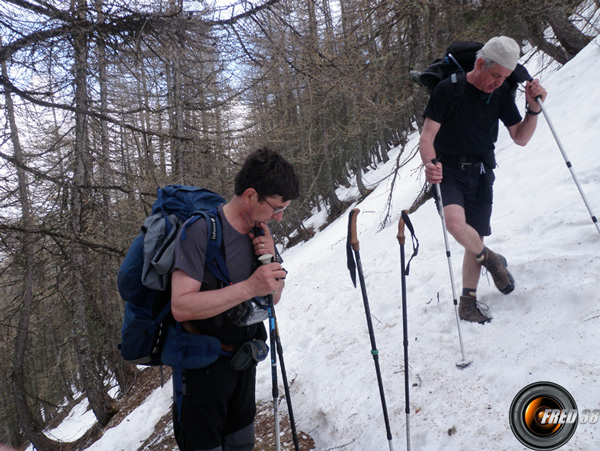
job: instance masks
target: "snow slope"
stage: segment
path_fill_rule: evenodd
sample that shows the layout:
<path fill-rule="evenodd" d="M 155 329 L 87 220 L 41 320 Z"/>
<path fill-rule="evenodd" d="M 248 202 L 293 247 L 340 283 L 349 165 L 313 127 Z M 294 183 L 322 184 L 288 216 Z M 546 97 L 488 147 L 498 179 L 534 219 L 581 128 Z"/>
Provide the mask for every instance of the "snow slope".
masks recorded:
<path fill-rule="evenodd" d="M 600 408 L 600 294 L 600 238 L 545 120 L 540 116 L 535 136 L 525 148 L 515 147 L 504 128 L 497 146 L 498 163 L 492 235 L 486 243 L 507 257 L 518 287 L 509 297 L 501 294 L 483 277 L 478 290 L 481 301 L 489 305 L 493 321 L 484 326 L 460 322 L 464 348 L 474 363 L 462 371 L 455 366 L 461 355 L 440 219 L 431 200 L 410 216 L 420 243 L 419 255 L 413 260 L 407 282 L 410 383 L 410 427 L 412 450 L 524 450 L 509 428 L 508 411 L 513 398 L 525 386 L 536 381 L 552 381 L 565 387 L 574 397 L 580 408 Z M 283 255 L 289 273 L 284 300 L 277 309 L 287 367 L 295 382 L 292 391 L 298 427 L 314 436 L 318 449 L 387 450 L 388 446 L 360 289 L 353 288 L 346 267 L 345 243 L 347 223 L 346 214 L 307 243 L 288 250 Z M 406 449 L 400 263 L 396 224 L 401 210 L 410 207 L 423 181 L 417 157 L 401 170 L 393 195 L 394 223 L 379 231 L 392 179 L 385 177 L 393 171 L 395 160 L 366 175 L 374 182 L 380 182 L 373 193 L 359 205 L 358 234 L 362 262 L 378 348 L 395 448 Z M 600 92 L 597 81 L 600 76 L 600 42 L 598 38 L 564 68 L 541 79 L 549 93 L 545 106 L 595 214 L 600 211 L 600 174 L 597 154 L 600 140 Z M 565 450 L 600 450 L 600 425 L 580 425 Z M 458 291 L 460 286 L 462 249 L 451 239 L 452 262 Z M 270 381 L 268 366 L 262 368 L 258 392 L 268 398 Z M 404 152 L 411 155 L 419 139 L 415 135 Z M 405 250 L 409 258 L 412 248 L 408 238 Z"/>
<path fill-rule="evenodd" d="M 480 300 L 488 304 L 494 321 L 484 326 L 460 322 L 464 351 L 473 364 L 462 370 L 455 365 L 462 359 L 440 219 L 431 200 L 410 216 L 421 246 L 407 279 L 410 395 L 410 433 L 412 450 L 525 450 L 509 429 L 509 406 L 519 390 L 536 381 L 550 381 L 561 385 L 572 394 L 580 409 L 600 409 L 600 238 L 543 115 L 539 116 L 538 129 L 525 149 L 513 145 L 503 127 L 498 141 L 494 212 L 492 220 L 493 235 L 486 241 L 489 247 L 507 256 L 517 287 L 510 296 L 503 296 L 484 275 L 478 290 Z M 361 292 L 353 287 L 346 266 L 347 214 L 308 241 L 283 252 L 288 276 L 285 294 L 277 309 L 281 338 L 298 429 L 311 434 L 318 450 L 385 451 L 388 445 Z M 365 200 L 352 206 L 359 208 L 358 237 L 395 449 L 406 449 L 406 428 L 400 264 L 400 249 L 396 238 L 399 213 L 410 206 L 424 183 L 419 158 L 413 158 L 398 172 L 392 197 L 392 222 L 381 228 L 395 165 L 415 153 L 418 139 L 415 134 L 401 156 L 398 149 L 391 153 L 392 160 L 365 175 L 374 192 Z M 594 213 L 600 215 L 600 175 L 598 157 L 600 137 L 600 37 L 561 70 L 542 74 L 541 82 L 549 93 L 545 105 Z M 158 390 L 120 425 L 106 432 L 90 450 L 132 450 L 148 436 L 148 430 L 170 409 L 169 386 Z M 600 424 L 579 424 L 573 438 L 561 449 L 590 451 L 600 449 Z M 270 400 L 271 376 L 269 363 L 262 363 L 258 370 L 257 399 Z M 450 238 L 457 293 L 460 289 L 462 249 Z M 356 198 L 357 190 L 339 190 L 341 198 Z M 413 249 L 407 235 L 406 252 L 407 260 Z M 524 110 L 524 98 L 518 97 L 518 105 Z M 321 215 L 311 221 L 318 225 Z M 88 427 L 82 418 L 81 429 Z"/>

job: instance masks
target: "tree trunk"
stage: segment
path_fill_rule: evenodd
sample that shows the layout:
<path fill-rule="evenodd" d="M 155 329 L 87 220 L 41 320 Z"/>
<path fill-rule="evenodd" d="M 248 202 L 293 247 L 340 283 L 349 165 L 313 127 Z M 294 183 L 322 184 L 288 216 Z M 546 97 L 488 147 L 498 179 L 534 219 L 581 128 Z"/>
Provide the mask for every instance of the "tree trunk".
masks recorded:
<path fill-rule="evenodd" d="M 568 62 L 569 58 L 565 51 L 560 47 L 553 44 L 545 40 L 542 34 L 534 33 L 529 35 L 529 39 L 531 40 L 532 44 L 562 65 L 566 64 Z"/>
<path fill-rule="evenodd" d="M 337 217 L 342 211 L 342 207 L 341 202 L 337 196 L 335 184 L 333 178 L 333 169 L 330 149 L 327 141 L 328 131 L 328 125 L 323 113 L 321 113 L 320 118 L 321 125 L 323 132 L 323 165 L 320 172 L 321 173 L 325 189 L 324 197 L 326 202 L 329 206 L 329 211 L 332 217 Z"/>
<path fill-rule="evenodd" d="M 361 198 L 362 199 L 363 199 L 367 196 L 368 192 L 364 184 L 362 177 L 362 169 L 360 165 L 358 165 L 356 169 L 356 177 L 357 187 L 359 191 Z"/>
<path fill-rule="evenodd" d="M 6 113 L 9 121 L 18 181 L 19 199 L 21 204 L 22 226 L 24 231 L 22 245 L 25 266 L 21 297 L 22 301 L 14 340 L 15 346 L 13 356 L 12 383 L 13 395 L 16 408 L 16 414 L 22 430 L 25 435 L 37 449 L 50 450 L 58 449 L 60 445 L 43 434 L 43 427 L 29 406 L 27 399 L 27 391 L 25 358 L 26 354 L 30 323 L 34 299 L 33 291 L 34 281 L 34 253 L 32 236 L 29 232 L 32 226 L 32 216 L 28 186 L 28 178 L 23 168 L 23 153 L 20 142 L 10 90 L 5 86 L 4 92 Z M 5 61 L 2 61 L 2 76 L 4 80 L 8 80 L 8 73 Z"/>
<path fill-rule="evenodd" d="M 181 50 L 177 42 L 174 42 L 170 52 L 166 60 L 170 62 L 167 73 L 170 74 L 171 80 L 169 87 L 170 91 L 169 95 L 172 103 L 170 106 L 171 110 L 170 128 L 169 131 L 171 135 L 171 160 L 173 165 L 172 174 L 177 182 L 184 184 L 186 179 L 185 162 L 185 143 L 182 138 L 184 133 L 184 119 L 183 106 Z M 169 11 L 174 13 L 181 8 L 175 0 L 169 0 Z"/>
<path fill-rule="evenodd" d="M 592 40 L 592 37 L 584 35 L 573 23 L 569 21 L 569 13 L 570 9 L 563 5 L 562 7 L 554 8 L 549 11 L 549 23 L 557 38 L 567 54 L 570 60 Z"/>
<path fill-rule="evenodd" d="M 86 272 L 89 277 L 90 259 L 86 255 L 86 248 L 78 242 L 88 231 L 88 227 L 92 227 L 91 206 L 90 184 L 92 175 L 92 161 L 89 144 L 87 117 L 88 103 L 87 83 L 88 57 L 87 38 L 85 34 L 76 31 L 73 40 L 74 49 L 75 103 L 77 110 L 75 117 L 75 140 L 74 147 L 75 169 L 72 194 L 71 226 L 74 235 L 70 253 L 70 262 L 72 290 L 71 295 L 74 315 L 73 326 L 73 338 L 76 346 L 79 371 L 85 392 L 91 407 L 99 423 L 104 427 L 113 415 L 112 399 L 105 392 L 103 380 L 100 376 L 92 347 L 91 331 L 88 321 L 88 293 L 86 289 Z M 79 14 L 85 14 L 85 0 L 78 0 Z"/>
<path fill-rule="evenodd" d="M 116 379 L 123 394 L 134 376 L 133 367 L 129 364 L 125 364 L 118 350 L 119 337 L 118 328 L 122 316 L 123 306 L 114 289 L 114 280 L 108 277 L 101 278 L 99 290 L 100 295 L 98 301 L 108 306 L 108 308 L 99 307 L 108 343 L 108 351 L 107 360 L 110 367 L 114 369 Z M 102 204 L 100 208 L 99 222 L 102 229 L 102 234 L 104 242 L 113 242 L 115 233 L 112 222 L 112 201 L 108 187 L 114 185 L 114 176 L 110 162 L 110 140 L 107 120 L 100 119 L 100 153 L 99 166 L 102 189 Z M 97 41 L 98 63 L 98 76 L 100 96 L 100 111 L 104 116 L 108 116 L 108 80 L 105 41 L 101 38 Z M 100 268 L 116 272 L 115 257 L 104 253 L 100 258 Z M 96 9 L 99 17 L 103 18 L 103 12 L 104 0 L 96 0 Z"/>

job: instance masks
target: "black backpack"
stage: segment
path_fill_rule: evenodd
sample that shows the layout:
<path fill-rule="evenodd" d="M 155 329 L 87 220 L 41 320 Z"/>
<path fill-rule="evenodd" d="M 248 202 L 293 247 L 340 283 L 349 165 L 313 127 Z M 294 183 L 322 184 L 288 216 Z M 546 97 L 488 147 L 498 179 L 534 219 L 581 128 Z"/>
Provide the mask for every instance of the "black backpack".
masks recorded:
<path fill-rule="evenodd" d="M 421 71 L 410 71 L 410 78 L 417 84 L 426 88 L 430 95 L 440 81 L 455 74 L 465 74 L 473 69 L 475 64 L 477 52 L 483 47 L 482 43 L 474 41 L 458 41 L 453 43 L 446 49 L 444 57 L 433 61 L 430 66 Z M 511 88 L 511 94 L 515 95 L 518 84 L 532 79 L 526 68 L 520 64 L 518 64 L 506 81 Z M 462 91 L 458 93 L 459 97 L 465 89 L 463 84 Z M 457 80 L 461 78 L 457 76 Z"/>
<path fill-rule="evenodd" d="M 483 47 L 482 43 L 474 41 L 455 41 L 446 49 L 444 58 L 437 59 L 427 68 L 421 71 L 410 71 L 410 78 L 417 84 L 426 88 L 431 95 L 438 83 L 446 78 L 451 77 L 453 86 L 451 103 L 448 107 L 445 118 L 450 117 L 458 104 L 460 98 L 466 89 L 466 73 L 470 72 L 475 66 L 477 52 Z M 505 82 L 509 85 L 511 94 L 514 99 L 519 84 L 532 79 L 526 68 L 519 63 Z M 498 126 L 492 132 L 493 140 L 496 141 L 498 134 Z M 490 167 L 495 167 L 495 161 L 490 161 Z M 488 101 L 494 96 L 492 92 Z"/>

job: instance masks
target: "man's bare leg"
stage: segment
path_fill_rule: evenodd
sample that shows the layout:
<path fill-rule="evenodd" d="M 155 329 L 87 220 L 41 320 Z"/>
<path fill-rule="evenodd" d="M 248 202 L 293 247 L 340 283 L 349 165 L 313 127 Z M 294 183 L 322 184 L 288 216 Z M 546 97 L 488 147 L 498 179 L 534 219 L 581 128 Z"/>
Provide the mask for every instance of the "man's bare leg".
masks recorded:
<path fill-rule="evenodd" d="M 444 207 L 444 213 L 446 221 L 446 226 L 449 233 L 469 252 L 474 255 L 481 253 L 484 247 L 483 241 L 478 232 L 472 227 L 466 223 L 464 208 L 459 205 L 452 204 Z"/>
<path fill-rule="evenodd" d="M 484 248 L 483 239 L 475 229 L 466 223 L 464 209 L 458 205 L 452 204 L 444 207 L 444 212 L 448 231 L 465 249 L 463 260 L 462 272 L 463 294 L 460 298 L 459 313 L 459 317 L 464 320 L 484 324 L 492 319 L 485 315 L 480 309 L 476 297 L 476 291 L 481 272 L 481 264 L 476 260 L 476 256 L 482 252 Z M 469 291 L 468 295 L 465 291 Z"/>
<path fill-rule="evenodd" d="M 490 250 L 486 250 L 482 238 L 475 229 L 466 223 L 465 213 L 463 207 L 455 204 L 444 206 L 444 213 L 446 220 L 446 226 L 448 231 L 465 249 L 465 255 L 463 261 L 463 282 L 465 287 L 472 288 L 476 288 L 476 283 L 473 287 L 469 284 L 479 281 L 481 265 L 485 266 L 491 275 L 497 288 L 504 294 L 508 294 L 514 290 L 514 279 L 507 269 L 506 260 L 501 255 L 497 254 Z M 487 252 L 478 260 L 474 259 L 485 250 Z"/>
<path fill-rule="evenodd" d="M 465 249 L 464 258 L 463 257 L 462 276 L 463 288 L 477 289 L 477 288 L 481 273 L 481 264 L 476 261 L 476 254 L 473 253 Z"/>

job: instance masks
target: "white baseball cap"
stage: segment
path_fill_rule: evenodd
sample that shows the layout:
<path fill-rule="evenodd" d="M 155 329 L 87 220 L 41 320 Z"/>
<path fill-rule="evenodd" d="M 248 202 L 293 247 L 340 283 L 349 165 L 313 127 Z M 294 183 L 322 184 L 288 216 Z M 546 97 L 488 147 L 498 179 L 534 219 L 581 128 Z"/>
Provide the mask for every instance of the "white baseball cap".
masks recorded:
<path fill-rule="evenodd" d="M 520 57 L 520 48 L 516 41 L 509 37 L 503 36 L 492 37 L 483 47 L 482 52 L 485 57 L 510 70 L 514 70 Z"/>

